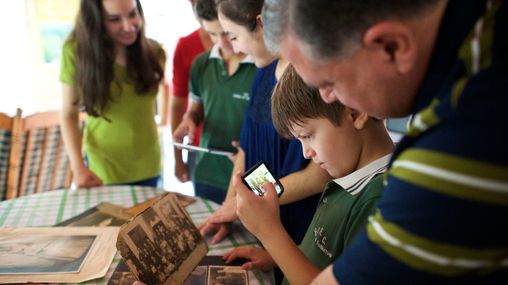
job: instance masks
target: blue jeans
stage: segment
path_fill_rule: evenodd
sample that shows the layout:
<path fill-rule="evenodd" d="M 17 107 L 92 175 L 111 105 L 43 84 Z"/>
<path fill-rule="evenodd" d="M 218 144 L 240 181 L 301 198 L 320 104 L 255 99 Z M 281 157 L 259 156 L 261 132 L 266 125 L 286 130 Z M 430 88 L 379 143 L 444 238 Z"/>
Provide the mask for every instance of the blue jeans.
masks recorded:
<path fill-rule="evenodd" d="M 154 177 L 146 179 L 128 183 L 112 184 L 115 185 L 122 185 L 141 186 L 147 186 L 156 188 L 160 186 L 159 182 L 160 182 L 161 178 L 160 175 Z"/>
<path fill-rule="evenodd" d="M 219 205 L 222 204 L 225 199 L 226 195 L 226 191 L 227 190 L 200 183 L 194 182 L 193 183 L 194 188 L 195 192 L 195 195 L 215 202 L 219 204 Z"/>
<path fill-rule="evenodd" d="M 112 185 L 124 185 L 141 186 L 145 186 L 157 188 L 162 186 L 161 176 L 157 174 L 157 176 L 150 178 L 133 182 L 129 183 L 109 184 Z M 89 167 L 89 162 L 86 153 L 84 153 L 84 161 L 86 166 Z"/>

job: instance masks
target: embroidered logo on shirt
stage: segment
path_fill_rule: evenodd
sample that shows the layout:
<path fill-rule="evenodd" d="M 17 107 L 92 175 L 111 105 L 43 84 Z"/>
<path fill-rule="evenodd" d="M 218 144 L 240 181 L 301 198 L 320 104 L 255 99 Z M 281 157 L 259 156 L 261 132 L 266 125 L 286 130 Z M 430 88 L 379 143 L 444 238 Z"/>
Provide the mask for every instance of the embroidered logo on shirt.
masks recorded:
<path fill-rule="evenodd" d="M 331 259 L 332 258 L 332 254 L 331 253 L 326 247 L 326 236 L 324 236 L 324 228 L 322 227 L 315 227 L 314 230 L 314 241 L 317 247 L 327 256 Z"/>
<path fill-rule="evenodd" d="M 238 99 L 248 101 L 250 100 L 250 96 L 249 93 L 245 92 L 246 93 L 240 94 L 233 93 L 232 97 L 236 99 Z"/>

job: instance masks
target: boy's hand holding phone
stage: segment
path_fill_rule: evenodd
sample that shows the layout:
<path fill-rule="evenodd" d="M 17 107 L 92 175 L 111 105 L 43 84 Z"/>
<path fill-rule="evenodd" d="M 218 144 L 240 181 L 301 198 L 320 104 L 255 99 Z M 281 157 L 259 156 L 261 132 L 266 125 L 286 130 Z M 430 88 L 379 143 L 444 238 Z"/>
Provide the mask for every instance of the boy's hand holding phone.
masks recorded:
<path fill-rule="evenodd" d="M 264 239 L 272 235 L 278 229 L 284 230 L 280 220 L 279 207 L 279 200 L 274 186 L 270 183 L 266 183 L 262 186 L 264 193 L 263 197 L 256 195 L 242 183 L 242 177 L 240 172 L 235 173 L 236 177 L 235 187 L 237 192 L 237 213 L 243 225 L 254 235 L 263 242 Z"/>
<path fill-rule="evenodd" d="M 272 183 L 279 197 L 283 192 L 283 187 L 279 180 L 271 173 L 267 165 L 263 161 L 259 161 L 258 163 L 253 166 L 248 170 L 245 173 L 242 177 L 243 182 L 248 188 L 259 196 L 264 196 L 264 191 L 262 185 L 266 183 Z"/>

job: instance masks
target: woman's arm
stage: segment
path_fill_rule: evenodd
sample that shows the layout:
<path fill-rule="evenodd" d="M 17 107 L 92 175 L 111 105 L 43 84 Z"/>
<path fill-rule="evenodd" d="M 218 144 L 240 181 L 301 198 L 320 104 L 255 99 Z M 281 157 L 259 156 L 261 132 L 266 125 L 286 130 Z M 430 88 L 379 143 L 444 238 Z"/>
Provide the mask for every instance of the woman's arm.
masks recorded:
<path fill-rule="evenodd" d="M 311 161 L 305 168 L 280 178 L 280 181 L 285 190 L 279 201 L 281 205 L 287 204 L 301 200 L 322 192 L 327 183 L 334 179 L 323 169 Z"/>
<path fill-rule="evenodd" d="M 63 103 L 61 115 L 61 126 L 63 139 L 66 150 L 70 160 L 71 168 L 74 177 L 74 181 L 78 187 L 90 187 L 104 185 L 100 178 L 90 171 L 83 161 L 82 148 L 82 137 L 79 122 L 79 110 L 80 100 L 72 85 L 62 84 Z"/>
<path fill-rule="evenodd" d="M 236 211 L 236 191 L 234 187 L 236 176 L 233 174 L 239 171 L 243 173 L 244 172 L 245 158 L 245 152 L 240 148 L 238 148 L 228 189 L 227 195 L 222 205 L 202 224 L 198 226 L 200 233 L 204 236 L 214 231 L 215 233 L 210 243 L 214 244 L 222 240 L 229 232 L 231 223 L 238 218 Z M 220 222 L 214 222 L 210 219 L 220 219 Z"/>

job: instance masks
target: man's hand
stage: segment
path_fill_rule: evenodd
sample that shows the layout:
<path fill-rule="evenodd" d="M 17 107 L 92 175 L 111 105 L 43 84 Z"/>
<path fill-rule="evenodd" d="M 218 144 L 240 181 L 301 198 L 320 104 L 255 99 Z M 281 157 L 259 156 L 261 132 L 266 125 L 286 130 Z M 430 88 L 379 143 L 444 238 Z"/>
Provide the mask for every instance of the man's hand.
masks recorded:
<path fill-rule="evenodd" d="M 267 271 L 273 269 L 276 265 L 274 261 L 267 251 L 261 248 L 256 247 L 252 246 L 240 246 L 225 254 L 223 258 L 227 264 L 238 258 L 245 258 L 251 260 L 243 264 L 242 267 L 247 270 L 256 270 Z"/>

